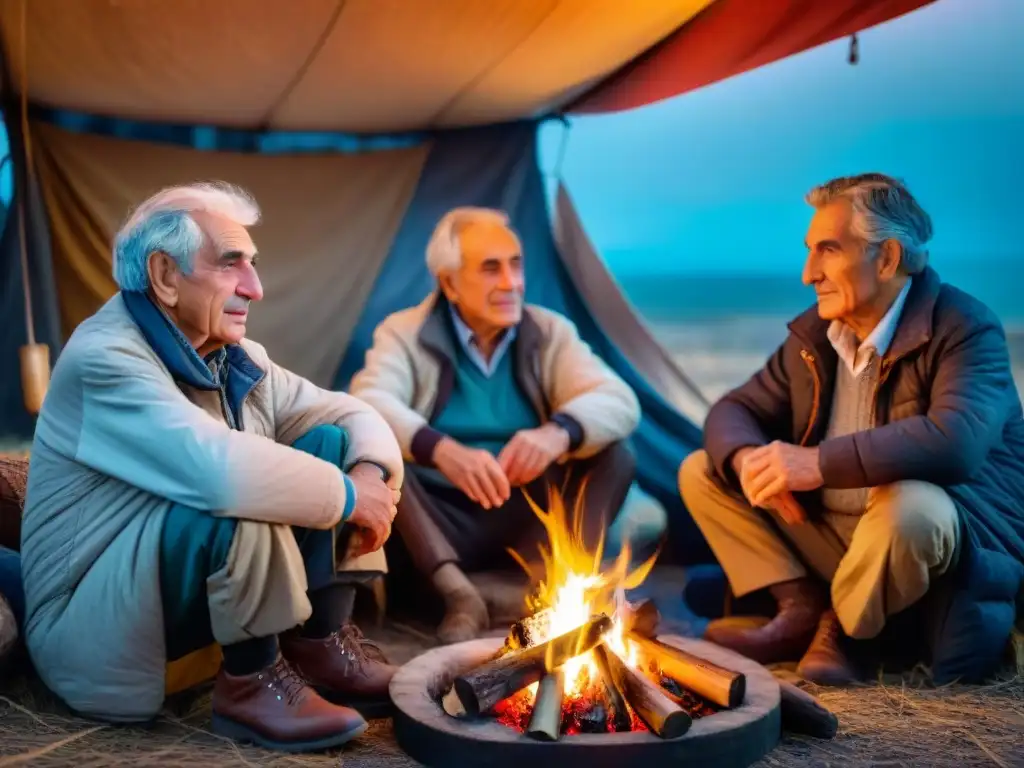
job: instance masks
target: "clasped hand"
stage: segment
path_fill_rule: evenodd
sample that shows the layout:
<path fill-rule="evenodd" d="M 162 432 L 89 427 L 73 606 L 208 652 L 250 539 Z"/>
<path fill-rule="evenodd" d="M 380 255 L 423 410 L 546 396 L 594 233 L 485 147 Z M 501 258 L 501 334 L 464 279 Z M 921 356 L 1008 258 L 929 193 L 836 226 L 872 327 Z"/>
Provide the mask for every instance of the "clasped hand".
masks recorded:
<path fill-rule="evenodd" d="M 793 496 L 794 492 L 814 490 L 822 486 L 823 480 L 819 465 L 818 449 L 798 446 L 778 441 L 762 447 L 741 449 L 734 457 L 733 466 L 739 478 L 744 495 L 752 506 L 774 510 L 789 524 L 798 524 L 806 521 L 806 513 Z"/>
<path fill-rule="evenodd" d="M 393 522 L 397 512 L 397 505 L 401 496 L 400 491 L 387 486 L 378 468 L 368 464 L 357 464 L 347 472 L 356 489 L 357 501 L 348 522 L 361 530 L 361 541 L 355 552 L 360 555 L 375 551 L 385 544 L 390 535 Z"/>
<path fill-rule="evenodd" d="M 435 447 L 434 462 L 440 471 L 469 498 L 486 509 L 501 507 L 510 497 L 512 487 L 527 485 L 542 475 L 552 463 L 569 449 L 569 436 L 562 428 L 551 423 L 537 428 L 518 431 L 496 457 L 485 450 L 467 447 L 450 438 L 443 438 Z"/>

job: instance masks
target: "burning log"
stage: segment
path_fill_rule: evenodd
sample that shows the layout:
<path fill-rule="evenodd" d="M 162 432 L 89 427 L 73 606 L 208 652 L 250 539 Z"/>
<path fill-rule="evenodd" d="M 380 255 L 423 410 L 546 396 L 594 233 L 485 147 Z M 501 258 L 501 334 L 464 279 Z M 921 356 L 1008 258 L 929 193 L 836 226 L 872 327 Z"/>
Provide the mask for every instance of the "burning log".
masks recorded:
<path fill-rule="evenodd" d="M 838 729 L 838 718 L 815 697 L 787 681 L 778 679 L 781 695 L 781 713 L 783 730 L 824 739 L 833 739 Z"/>
<path fill-rule="evenodd" d="M 553 609 L 547 608 L 518 620 L 512 624 L 503 649 L 505 653 L 537 645 L 540 637 L 544 635 L 554 613 Z"/>
<path fill-rule="evenodd" d="M 641 637 L 654 639 L 657 635 L 657 631 L 660 620 L 660 613 L 652 599 L 646 599 L 630 607 L 627 613 L 625 631 Z"/>
<path fill-rule="evenodd" d="M 626 700 L 651 731 L 663 739 L 672 739 L 680 737 L 688 731 L 692 723 L 691 717 L 670 699 L 658 685 L 633 669 L 615 653 L 609 650 L 605 655 L 614 683 L 623 693 Z"/>
<path fill-rule="evenodd" d="M 647 638 L 634 633 L 629 636 L 644 657 L 654 662 L 666 676 L 672 678 L 688 689 L 717 705 L 727 708 L 735 708 L 741 705 L 746 691 L 746 677 L 741 673 L 726 669 L 712 662 L 671 646 L 655 639 Z"/>
<path fill-rule="evenodd" d="M 557 741 L 560 736 L 560 729 L 562 718 L 562 708 L 565 681 L 563 672 L 559 669 L 545 675 L 539 683 L 529 724 L 526 733 L 529 737 L 543 741 Z"/>
<path fill-rule="evenodd" d="M 474 717 L 489 710 L 500 701 L 526 686 L 538 681 L 548 669 L 556 669 L 575 656 L 591 650 L 600 640 L 602 635 L 612 627 L 612 621 L 607 615 L 600 614 L 581 627 L 554 638 L 547 642 L 514 651 L 487 663 L 455 679 L 454 687 L 457 695 L 467 713 Z"/>
<path fill-rule="evenodd" d="M 611 719 L 614 731 L 619 732 L 631 731 L 631 721 L 622 690 L 617 686 L 608 657 L 611 652 L 603 641 L 595 647 L 593 651 L 599 672 L 602 679 L 604 691 L 611 711 L 609 715 Z"/>

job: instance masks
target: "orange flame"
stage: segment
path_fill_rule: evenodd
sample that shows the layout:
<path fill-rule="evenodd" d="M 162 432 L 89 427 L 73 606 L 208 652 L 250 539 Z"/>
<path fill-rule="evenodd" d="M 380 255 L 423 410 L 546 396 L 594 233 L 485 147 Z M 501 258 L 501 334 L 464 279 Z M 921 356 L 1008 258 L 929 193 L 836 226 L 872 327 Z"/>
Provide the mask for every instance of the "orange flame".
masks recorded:
<path fill-rule="evenodd" d="M 608 569 L 601 570 L 605 543 L 603 531 L 595 549 L 588 549 L 582 530 L 584 492 L 588 481 L 584 478 L 571 516 L 558 489 L 550 488 L 548 510 L 543 510 L 527 495 L 528 502 L 546 530 L 548 543 L 539 546 L 543 574 L 534 593 L 526 601 L 531 614 L 544 611 L 547 620 L 535 631 L 539 643 L 583 627 L 595 614 L 604 613 L 613 618 L 613 625 L 604 638 L 606 643 L 633 666 L 637 666 L 637 651 L 624 636 L 621 612 L 624 602 L 624 591 L 637 587 L 645 580 L 659 555 L 657 551 L 647 560 L 635 567 L 631 567 L 631 553 L 627 543 Z M 598 680 L 599 671 L 592 652 L 573 657 L 564 667 L 566 697 L 580 696 L 588 680 Z M 532 569 L 522 556 L 513 550 L 508 551 L 529 575 Z M 548 669 L 553 668 L 550 655 L 546 661 Z M 531 695 L 535 693 L 536 683 L 531 689 Z"/>

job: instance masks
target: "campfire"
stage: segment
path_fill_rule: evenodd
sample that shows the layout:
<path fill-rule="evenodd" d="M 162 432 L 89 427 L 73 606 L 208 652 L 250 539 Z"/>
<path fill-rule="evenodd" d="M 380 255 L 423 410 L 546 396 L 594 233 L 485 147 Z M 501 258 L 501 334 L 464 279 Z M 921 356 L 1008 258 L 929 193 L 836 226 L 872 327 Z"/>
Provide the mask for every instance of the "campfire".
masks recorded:
<path fill-rule="evenodd" d="M 658 611 L 649 600 L 633 606 L 625 600 L 625 592 L 640 585 L 652 568 L 658 553 L 636 567 L 626 547 L 612 564 L 603 567 L 603 541 L 588 552 L 579 526 L 572 524 L 560 496 L 552 491 L 547 512 L 530 502 L 549 535 L 540 552 L 543 577 L 527 601 L 528 615 L 513 624 L 503 646 L 483 664 L 458 676 L 441 701 L 445 712 L 452 717 L 489 717 L 536 740 L 554 741 L 567 734 L 645 731 L 663 739 L 675 739 L 688 732 L 693 720 L 743 703 L 745 675 L 719 667 L 657 639 Z M 513 552 L 525 571 L 531 566 Z"/>

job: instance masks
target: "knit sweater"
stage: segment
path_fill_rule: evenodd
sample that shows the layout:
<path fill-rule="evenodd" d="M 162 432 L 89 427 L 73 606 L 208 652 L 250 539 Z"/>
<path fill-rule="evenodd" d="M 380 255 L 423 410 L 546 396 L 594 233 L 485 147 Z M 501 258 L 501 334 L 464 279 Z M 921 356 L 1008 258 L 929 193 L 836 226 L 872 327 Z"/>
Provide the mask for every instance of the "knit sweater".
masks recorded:
<path fill-rule="evenodd" d="M 875 396 L 880 374 L 880 358 L 873 353 L 866 365 L 856 376 L 842 359 L 838 362 L 835 389 L 826 440 L 871 429 L 874 425 Z M 859 515 L 866 510 L 869 488 L 839 489 L 827 489 L 823 490 L 822 501 L 827 509 L 844 514 Z"/>

